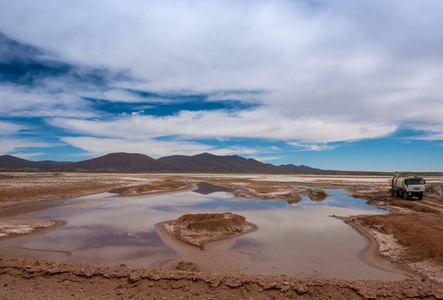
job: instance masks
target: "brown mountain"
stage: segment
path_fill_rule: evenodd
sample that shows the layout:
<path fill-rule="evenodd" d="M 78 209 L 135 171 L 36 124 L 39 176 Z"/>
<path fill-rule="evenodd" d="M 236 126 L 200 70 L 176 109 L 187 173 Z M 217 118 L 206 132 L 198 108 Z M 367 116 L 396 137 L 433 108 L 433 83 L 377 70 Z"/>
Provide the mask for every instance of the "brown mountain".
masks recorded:
<path fill-rule="evenodd" d="M 177 155 L 160 158 L 156 160 L 146 155 L 133 153 L 112 153 L 100 157 L 78 162 L 59 162 L 49 161 L 33 162 L 7 155 L 0 157 L 0 167 L 20 169 L 28 168 L 48 170 L 75 171 L 99 171 L 114 172 L 125 171 L 148 172 L 220 172 L 273 173 L 296 173 L 301 172 L 305 173 L 322 172 L 322 170 L 311 168 L 307 166 L 284 165 L 278 166 L 270 164 L 266 164 L 250 158 L 248 159 L 237 155 L 229 156 L 219 156 L 207 153 L 190 156 Z"/>
<path fill-rule="evenodd" d="M 9 155 L 2 155 L 4 156 L 0 156 L 0 166 L 5 167 L 24 168 L 31 168 L 36 167 L 36 162 L 30 161 L 16 157 Z"/>
<path fill-rule="evenodd" d="M 45 169 L 60 168 L 72 162 L 54 161 L 47 160 L 45 161 L 31 161 L 9 155 L 0 156 L 0 167 L 6 168 L 27 169 Z"/>
<path fill-rule="evenodd" d="M 321 172 L 321 170 L 303 166 L 287 165 L 277 166 L 270 164 L 265 164 L 251 158 L 247 159 L 237 155 L 229 156 L 219 156 L 207 153 L 190 156 L 178 155 L 163 157 L 156 160 L 148 156 L 141 154 L 117 153 L 113 153 L 100 157 L 80 162 L 72 163 L 64 167 L 65 170 L 82 171 L 130 171 L 153 172 L 221 172 L 274 173 L 317 172 Z"/>
<path fill-rule="evenodd" d="M 70 163 L 63 168 L 67 170 L 88 171 L 147 171 L 151 170 L 153 171 L 157 171 L 157 164 L 156 160 L 148 156 L 142 154 L 132 153 L 112 153 L 100 157 L 88 160 L 78 162 Z"/>
<path fill-rule="evenodd" d="M 175 171 L 184 171 L 213 172 L 267 172 L 265 173 L 274 172 L 280 172 L 279 167 L 269 164 L 265 164 L 253 159 L 247 159 L 236 155 L 230 156 L 218 156 L 207 153 L 204 153 L 192 156 L 170 156 L 161 158 L 156 161 L 164 163 L 165 167 Z"/>

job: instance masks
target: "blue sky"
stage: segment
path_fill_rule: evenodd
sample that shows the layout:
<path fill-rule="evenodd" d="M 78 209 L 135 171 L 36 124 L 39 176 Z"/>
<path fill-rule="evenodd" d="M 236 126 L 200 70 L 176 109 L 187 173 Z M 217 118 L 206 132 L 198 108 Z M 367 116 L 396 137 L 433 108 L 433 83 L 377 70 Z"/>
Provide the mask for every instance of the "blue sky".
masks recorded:
<path fill-rule="evenodd" d="M 383 171 L 443 171 L 443 17 L 443 2 L 426 0 L 358 1 L 351 0 L 201 1 L 103 1 L 21 0 L 0 2 L 0 155 L 8 154 L 32 160 L 82 160 L 114 152 L 143 153 L 155 158 L 171 155 L 192 155 L 205 152 L 221 155 L 239 155 L 274 164 L 302 164 L 324 169 Z"/>

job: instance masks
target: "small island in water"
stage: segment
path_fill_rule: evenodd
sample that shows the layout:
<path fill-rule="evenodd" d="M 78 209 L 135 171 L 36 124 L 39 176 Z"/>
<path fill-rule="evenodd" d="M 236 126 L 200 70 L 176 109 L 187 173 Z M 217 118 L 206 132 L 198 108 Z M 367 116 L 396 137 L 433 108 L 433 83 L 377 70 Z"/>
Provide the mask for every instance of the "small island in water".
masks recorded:
<path fill-rule="evenodd" d="M 245 217 L 227 212 L 225 213 L 191 214 L 186 214 L 175 220 L 164 222 L 163 226 L 165 230 L 176 238 L 184 242 L 197 247 L 203 250 L 206 243 L 221 240 L 257 230 L 257 226 L 246 221 Z"/>

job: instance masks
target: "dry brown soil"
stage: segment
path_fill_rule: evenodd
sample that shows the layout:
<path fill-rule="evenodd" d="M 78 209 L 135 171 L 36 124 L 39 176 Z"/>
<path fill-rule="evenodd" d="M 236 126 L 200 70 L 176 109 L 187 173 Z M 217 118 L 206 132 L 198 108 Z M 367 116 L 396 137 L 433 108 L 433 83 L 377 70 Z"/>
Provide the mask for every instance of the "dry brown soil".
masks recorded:
<path fill-rule="evenodd" d="M 90 264 L 70 263 L 59 263 L 21 259 L 10 259 L 0 258 L 0 299 L 293 299 L 297 298 L 306 299 L 373 299 L 378 298 L 401 299 L 437 299 L 443 296 L 443 287 L 428 280 L 421 282 L 410 280 L 391 282 L 365 281 L 361 280 L 351 281 L 334 279 L 294 278 L 283 276 L 268 276 L 237 274 L 215 274 L 194 272 L 141 269 L 125 267 L 108 267 Z"/>
<path fill-rule="evenodd" d="M 35 202 L 48 200 L 63 199 L 104 192 L 117 188 L 122 187 L 139 185 L 143 181 L 130 179 L 129 176 L 117 176 L 102 174 L 55 173 L 11 173 L 12 178 L 8 178 L 0 179 L 0 207 L 8 206 L 18 204 Z M 146 179 L 145 182 L 148 183 L 150 179 Z"/>
<path fill-rule="evenodd" d="M 182 189 L 189 187 L 189 183 L 182 181 L 174 181 L 167 176 L 163 176 L 147 174 L 81 173 L 11 173 L 6 176 L 0 177 L 0 207 L 50 200 L 63 199 L 88 195 L 115 190 L 121 188 L 125 188 L 122 195 L 128 195 L 149 194 Z"/>
<path fill-rule="evenodd" d="M 39 219 L 21 218 L 16 218 L 12 219 L 0 219 L 0 237 L 10 237 L 25 234 L 34 233 L 40 230 L 56 226 L 58 222 L 54 220 Z"/>
<path fill-rule="evenodd" d="M 370 200 L 376 197 L 385 198 L 373 204 L 393 209 L 394 213 L 378 216 L 351 217 L 347 221 L 351 225 L 357 227 L 370 238 L 378 242 L 382 256 L 415 271 L 414 279 L 392 282 L 368 281 L 361 280 L 351 281 L 333 279 L 299 278 L 236 274 L 217 274 L 183 271 L 171 271 L 129 268 L 125 266 L 117 267 L 108 267 L 90 264 L 70 263 L 58 263 L 41 260 L 30 260 L 22 258 L 0 258 L 0 299 L 194 299 L 292 299 L 297 298 L 322 299 L 326 298 L 339 299 L 381 298 L 398 299 L 416 298 L 429 299 L 443 298 L 442 252 L 443 248 L 442 199 L 426 196 L 421 202 L 388 198 L 387 178 L 377 176 L 368 179 L 364 176 L 347 177 L 327 176 L 268 175 L 172 174 L 63 174 L 13 173 L 0 179 L 0 206 L 71 197 L 101 192 L 121 187 L 139 186 L 149 184 L 159 186 L 148 190 L 134 190 L 131 194 L 167 191 L 186 187 L 191 183 L 204 181 L 232 188 L 237 196 L 267 199 L 276 198 L 296 203 L 301 195 L 307 195 L 310 191 L 295 185 L 312 186 L 322 188 L 347 188 L 350 195 Z M 434 178 L 434 183 L 443 183 L 443 178 Z"/>
<path fill-rule="evenodd" d="M 441 215 L 435 215 L 427 214 L 425 218 L 418 214 L 413 214 L 400 213 L 389 216 L 389 222 L 386 222 L 386 217 L 380 215 L 364 217 L 360 218 L 362 224 L 371 229 L 376 230 L 384 234 L 391 235 L 403 246 L 408 249 L 401 253 L 401 259 L 410 262 L 416 262 L 429 259 L 435 262 L 443 265 L 443 252 L 440 250 L 443 249 L 443 239 L 439 238 L 443 229 L 443 219 Z M 413 229 L 409 225 L 416 224 Z"/>

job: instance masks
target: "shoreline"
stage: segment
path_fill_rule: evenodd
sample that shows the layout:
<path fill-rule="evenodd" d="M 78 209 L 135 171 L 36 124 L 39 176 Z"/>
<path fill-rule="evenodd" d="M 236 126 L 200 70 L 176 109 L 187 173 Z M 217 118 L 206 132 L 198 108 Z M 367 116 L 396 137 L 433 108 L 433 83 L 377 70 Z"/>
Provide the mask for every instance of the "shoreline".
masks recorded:
<path fill-rule="evenodd" d="M 0 233 L 0 239 L 5 239 L 18 237 L 25 236 L 35 235 L 63 226 L 68 222 L 61 220 L 50 219 L 32 218 L 0 218 L 0 232 L 3 230 L 8 230 L 10 226 L 16 226 L 12 232 L 7 232 L 2 235 Z M 21 233 L 19 229 L 23 229 Z"/>
<path fill-rule="evenodd" d="M 203 250 L 197 246 L 193 245 L 179 239 L 165 228 L 164 226 L 168 221 L 155 224 L 155 230 L 164 244 L 169 248 L 175 252 L 178 257 L 160 264 L 161 268 L 168 270 L 186 270 L 207 272 L 224 274 L 236 272 L 241 273 L 241 269 L 238 268 L 239 260 L 244 259 L 243 255 L 235 257 L 228 252 L 233 247 L 236 241 L 242 236 L 258 230 L 258 226 L 249 222 L 252 228 L 250 231 L 237 234 L 237 235 L 228 237 L 224 239 L 207 242 Z"/>
<path fill-rule="evenodd" d="M 382 257 L 380 250 L 380 243 L 374 237 L 371 233 L 369 229 L 362 225 L 358 223 L 359 216 L 349 216 L 347 217 L 331 216 L 337 219 L 342 221 L 364 237 L 365 237 L 367 241 L 367 245 L 361 250 L 361 259 L 370 265 L 376 268 L 383 270 L 389 271 L 388 268 L 392 268 L 396 271 L 405 275 L 412 279 L 419 280 L 423 278 L 411 269 L 403 264 L 388 257 Z"/>

